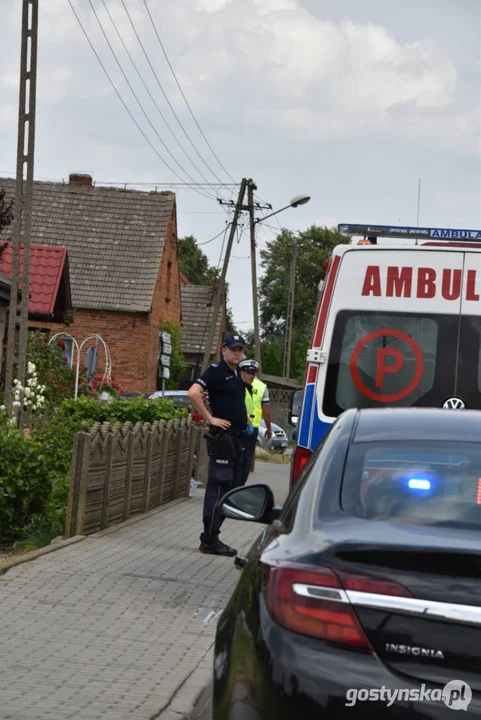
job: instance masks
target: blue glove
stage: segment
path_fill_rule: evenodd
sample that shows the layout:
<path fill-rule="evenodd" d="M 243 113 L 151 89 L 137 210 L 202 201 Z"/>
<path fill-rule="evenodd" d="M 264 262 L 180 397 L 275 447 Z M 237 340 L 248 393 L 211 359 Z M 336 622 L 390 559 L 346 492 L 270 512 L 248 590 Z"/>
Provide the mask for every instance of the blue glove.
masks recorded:
<path fill-rule="evenodd" d="M 249 424 L 246 429 L 245 431 L 245 435 L 248 436 L 252 436 L 250 435 L 254 434 L 254 428 L 252 424 Z"/>

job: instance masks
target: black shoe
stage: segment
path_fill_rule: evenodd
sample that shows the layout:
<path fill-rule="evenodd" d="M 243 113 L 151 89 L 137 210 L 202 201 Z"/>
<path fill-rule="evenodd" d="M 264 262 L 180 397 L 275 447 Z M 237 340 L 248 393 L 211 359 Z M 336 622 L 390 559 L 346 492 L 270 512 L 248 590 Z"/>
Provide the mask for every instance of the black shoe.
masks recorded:
<path fill-rule="evenodd" d="M 208 554 L 212 554 L 222 556 L 232 557 L 237 555 L 237 550 L 228 546 L 220 540 L 216 540 L 215 542 L 208 543 L 203 541 L 200 545 L 199 550 L 203 553 Z"/>

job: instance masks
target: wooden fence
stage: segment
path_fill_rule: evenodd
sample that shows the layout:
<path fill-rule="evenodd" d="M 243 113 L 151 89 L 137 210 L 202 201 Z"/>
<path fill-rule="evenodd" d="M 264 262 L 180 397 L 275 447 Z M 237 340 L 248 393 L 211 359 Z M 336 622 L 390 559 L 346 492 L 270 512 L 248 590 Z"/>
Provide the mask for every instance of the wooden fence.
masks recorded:
<path fill-rule="evenodd" d="M 82 534 L 89 534 L 126 520 L 176 499 L 188 497 L 195 450 L 199 445 L 201 430 L 199 426 L 187 419 L 140 424 L 95 424 L 90 430 L 86 424 L 75 437 L 72 464 L 66 526 L 66 537 Z"/>

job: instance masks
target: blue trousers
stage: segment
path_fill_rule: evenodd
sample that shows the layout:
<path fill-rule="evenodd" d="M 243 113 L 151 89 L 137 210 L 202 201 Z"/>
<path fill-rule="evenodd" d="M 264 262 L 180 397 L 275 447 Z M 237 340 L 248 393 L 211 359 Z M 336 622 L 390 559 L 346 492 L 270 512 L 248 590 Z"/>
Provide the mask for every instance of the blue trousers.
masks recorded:
<path fill-rule="evenodd" d="M 227 492 L 240 484 L 240 479 L 243 467 L 243 447 L 245 438 L 238 437 L 225 433 L 221 433 L 214 439 L 207 437 L 207 447 L 210 459 L 208 479 L 204 498 L 203 517 L 204 531 L 201 536 L 201 542 L 214 543 L 218 538 L 221 527 L 225 518 L 218 513 L 217 506 L 219 501 Z"/>

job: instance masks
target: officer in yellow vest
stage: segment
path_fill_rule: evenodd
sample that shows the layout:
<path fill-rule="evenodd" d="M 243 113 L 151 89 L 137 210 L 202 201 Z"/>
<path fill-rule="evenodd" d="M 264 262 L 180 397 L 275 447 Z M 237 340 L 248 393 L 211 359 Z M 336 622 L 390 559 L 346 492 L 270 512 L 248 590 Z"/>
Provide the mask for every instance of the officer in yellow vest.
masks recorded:
<path fill-rule="evenodd" d="M 244 451 L 243 456 L 243 467 L 239 484 L 244 485 L 247 481 L 250 471 L 252 460 L 254 456 L 258 435 L 258 431 L 263 417 L 266 425 L 266 439 L 272 438 L 270 403 L 268 390 L 266 385 L 258 379 L 257 375 L 259 371 L 259 363 L 255 360 L 244 360 L 239 365 L 243 379 L 246 385 L 246 406 L 248 418 L 252 423 L 254 429 L 253 433 L 244 437 L 243 442 Z"/>

